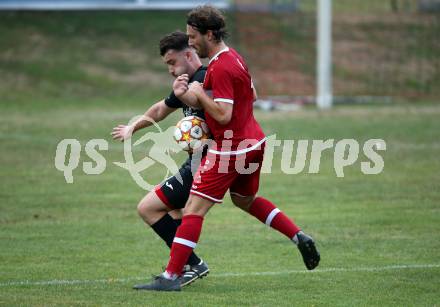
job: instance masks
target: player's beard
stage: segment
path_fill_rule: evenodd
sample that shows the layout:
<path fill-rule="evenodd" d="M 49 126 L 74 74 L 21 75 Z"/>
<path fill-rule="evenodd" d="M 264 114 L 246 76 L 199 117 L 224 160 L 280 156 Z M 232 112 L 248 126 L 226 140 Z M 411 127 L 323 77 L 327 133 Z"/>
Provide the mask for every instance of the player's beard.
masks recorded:
<path fill-rule="evenodd" d="M 208 49 L 207 44 L 205 40 L 202 40 L 200 43 L 199 48 L 196 49 L 197 53 L 200 58 L 207 58 L 208 56 Z"/>

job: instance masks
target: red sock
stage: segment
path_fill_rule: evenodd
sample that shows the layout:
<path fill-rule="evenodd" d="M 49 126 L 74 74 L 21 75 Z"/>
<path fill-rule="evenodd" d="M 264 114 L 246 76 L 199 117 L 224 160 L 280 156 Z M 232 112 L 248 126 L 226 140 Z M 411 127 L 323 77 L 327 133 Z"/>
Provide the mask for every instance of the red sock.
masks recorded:
<path fill-rule="evenodd" d="M 167 272 L 171 274 L 181 275 L 182 270 L 194 248 L 196 247 L 201 232 L 203 221 L 203 217 L 198 215 L 187 215 L 182 218 L 182 222 L 178 229 L 174 238 L 172 246 L 171 245 L 170 259 L 166 269 Z"/>
<path fill-rule="evenodd" d="M 262 197 L 257 197 L 251 205 L 249 213 L 267 225 L 286 235 L 290 239 L 292 239 L 296 233 L 300 231 L 300 228 L 296 225 L 282 212 L 272 203 L 268 200 Z"/>

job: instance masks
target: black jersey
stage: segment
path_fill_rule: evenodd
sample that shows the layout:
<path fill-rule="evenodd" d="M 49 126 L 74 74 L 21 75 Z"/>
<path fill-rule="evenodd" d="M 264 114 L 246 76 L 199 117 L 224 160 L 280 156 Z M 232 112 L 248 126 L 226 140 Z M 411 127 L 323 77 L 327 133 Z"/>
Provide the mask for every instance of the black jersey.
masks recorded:
<path fill-rule="evenodd" d="M 194 109 L 186 105 L 177 98 L 174 94 L 174 92 L 171 92 L 169 96 L 165 99 L 165 103 L 168 107 L 173 108 L 182 108 L 183 113 L 185 117 L 190 116 L 197 116 L 202 118 L 205 119 L 205 117 L 203 109 L 197 110 L 199 109 Z M 201 66 L 189 80 L 189 83 L 196 81 L 203 83 L 207 68 L 203 66 Z"/>

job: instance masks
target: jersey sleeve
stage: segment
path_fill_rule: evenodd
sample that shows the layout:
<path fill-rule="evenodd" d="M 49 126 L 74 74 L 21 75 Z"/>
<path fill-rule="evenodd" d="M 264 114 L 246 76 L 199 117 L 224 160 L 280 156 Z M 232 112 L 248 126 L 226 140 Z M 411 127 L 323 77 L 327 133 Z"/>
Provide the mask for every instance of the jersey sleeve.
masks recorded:
<path fill-rule="evenodd" d="M 173 108 L 181 108 L 183 107 L 183 103 L 175 96 L 174 92 L 171 92 L 169 96 L 165 99 L 165 103 L 168 107 Z"/>
<path fill-rule="evenodd" d="M 233 87 L 234 79 L 233 74 L 222 66 L 218 66 L 211 76 L 211 81 L 213 100 L 217 102 L 222 102 L 232 104 L 234 103 L 234 85 Z"/>
<path fill-rule="evenodd" d="M 203 83 L 205 78 L 206 70 L 207 69 L 201 69 L 196 72 L 191 80 L 191 82 L 196 81 L 201 82 L 199 83 Z"/>

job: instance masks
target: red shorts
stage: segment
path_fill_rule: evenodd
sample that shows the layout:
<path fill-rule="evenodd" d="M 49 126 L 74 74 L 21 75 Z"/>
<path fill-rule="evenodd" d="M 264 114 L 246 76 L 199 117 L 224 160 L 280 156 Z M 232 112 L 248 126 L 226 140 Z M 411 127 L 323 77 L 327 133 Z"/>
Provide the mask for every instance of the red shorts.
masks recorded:
<path fill-rule="evenodd" d="M 230 189 L 230 194 L 234 194 L 240 196 L 252 196 L 257 193 L 259 186 L 260 173 L 263 161 L 264 153 L 264 143 L 255 149 L 245 153 L 236 155 L 221 155 L 209 152 L 202 160 L 197 172 L 194 177 L 193 184 L 191 188 L 190 193 L 211 201 L 215 203 L 221 203 L 227 190 Z"/>

